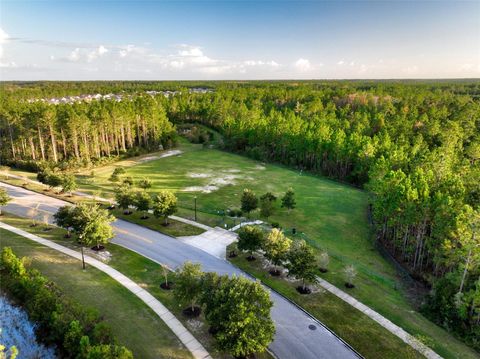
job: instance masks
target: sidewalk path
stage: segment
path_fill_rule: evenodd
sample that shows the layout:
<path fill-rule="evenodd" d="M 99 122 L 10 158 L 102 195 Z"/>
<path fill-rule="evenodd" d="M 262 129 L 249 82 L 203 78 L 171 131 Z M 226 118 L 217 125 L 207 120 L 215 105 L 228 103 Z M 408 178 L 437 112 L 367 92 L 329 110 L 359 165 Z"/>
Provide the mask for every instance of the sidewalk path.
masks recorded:
<path fill-rule="evenodd" d="M 329 292 L 333 294 L 366 315 L 406 343 L 429 359 L 441 359 L 442 357 L 401 328 L 377 312 L 368 307 L 351 296 L 323 279 L 317 276 L 317 280 L 319 285 Z"/>
<path fill-rule="evenodd" d="M 138 297 L 160 317 L 192 354 L 195 359 L 211 359 L 211 357 L 205 349 L 192 335 L 174 315 L 158 300 L 127 277 L 111 267 L 91 257 L 84 255 L 85 262 L 107 274 Z M 78 252 L 46 239 L 37 236 L 4 223 L 0 221 L 0 227 L 14 233 L 75 258 L 81 261 L 81 254 Z"/>
<path fill-rule="evenodd" d="M 237 240 L 237 234 L 221 228 L 219 227 L 214 227 L 199 235 L 191 236 L 176 237 L 177 239 L 190 245 L 201 249 L 214 256 L 218 258 L 225 259 L 227 246 Z"/>

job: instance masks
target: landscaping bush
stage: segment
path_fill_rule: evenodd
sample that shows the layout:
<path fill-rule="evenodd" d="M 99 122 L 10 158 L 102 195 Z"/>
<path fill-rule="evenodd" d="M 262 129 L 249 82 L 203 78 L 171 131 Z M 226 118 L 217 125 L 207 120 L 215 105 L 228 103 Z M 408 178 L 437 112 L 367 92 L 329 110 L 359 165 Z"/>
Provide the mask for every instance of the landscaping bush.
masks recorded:
<path fill-rule="evenodd" d="M 124 347 L 116 345 L 115 341 L 107 324 L 103 322 L 96 311 L 83 307 L 65 296 L 57 286 L 35 270 L 28 270 L 24 264 L 24 259 L 19 259 L 8 246 L 2 250 L 0 259 L 1 289 L 9 293 L 13 300 L 24 307 L 29 317 L 37 326 L 38 338 L 47 345 L 56 345 L 59 357 L 85 359 L 90 358 L 101 358 L 124 359 L 133 358 L 132 353 Z"/>

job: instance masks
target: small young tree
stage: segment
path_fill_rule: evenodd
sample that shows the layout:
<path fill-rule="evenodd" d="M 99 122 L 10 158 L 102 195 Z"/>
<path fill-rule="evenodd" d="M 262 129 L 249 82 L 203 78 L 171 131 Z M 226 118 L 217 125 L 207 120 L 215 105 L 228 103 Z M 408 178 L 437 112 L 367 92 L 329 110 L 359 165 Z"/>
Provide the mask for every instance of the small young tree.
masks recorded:
<path fill-rule="evenodd" d="M 38 214 L 38 210 L 39 204 L 38 204 L 34 207 L 29 208 L 27 212 L 27 216 L 31 218 L 32 220 L 32 224 L 29 226 L 33 227 L 36 227 L 37 224 L 36 221 Z"/>
<path fill-rule="evenodd" d="M 71 193 L 77 189 L 78 187 L 74 176 L 70 174 L 64 174 L 61 179 L 62 181 L 61 186 L 62 188 L 62 192 L 65 193 L 69 194 L 71 197 Z"/>
<path fill-rule="evenodd" d="M 265 252 L 265 257 L 274 265 L 274 269 L 270 271 L 272 275 L 278 275 L 281 273 L 277 267 L 281 265 L 285 261 L 286 257 L 291 245 L 292 241 L 283 234 L 283 232 L 274 227 L 263 242 L 263 249 Z"/>
<path fill-rule="evenodd" d="M 144 191 L 138 191 L 135 196 L 135 201 L 134 205 L 135 205 L 137 211 L 139 211 L 143 212 L 141 219 L 147 219 L 148 217 L 147 213 L 150 208 L 152 204 L 152 199 L 148 193 Z"/>
<path fill-rule="evenodd" d="M 2 207 L 5 206 L 10 202 L 11 198 L 5 189 L 0 187 L 0 215 L 2 215 Z"/>
<path fill-rule="evenodd" d="M 168 267 L 164 264 L 161 264 L 162 273 L 164 278 L 164 282 L 160 285 L 161 287 L 162 288 L 167 290 L 171 289 L 171 283 L 169 283 L 168 279 L 168 275 L 170 271 Z"/>
<path fill-rule="evenodd" d="M 307 282 L 314 282 L 316 279 L 315 271 L 316 267 L 315 262 L 315 257 L 313 249 L 303 240 L 300 240 L 293 243 L 292 247 L 288 253 L 287 257 L 288 263 L 287 267 L 289 270 L 289 275 L 295 276 L 297 278 L 302 280 L 302 287 L 297 288 L 298 291 L 303 294 L 307 294 L 311 292 L 306 285 Z"/>
<path fill-rule="evenodd" d="M 174 214 L 177 210 L 177 199 L 175 195 L 171 192 L 167 190 L 162 190 L 154 197 L 153 202 L 153 212 L 156 218 L 164 217 L 165 225 L 168 225 L 168 217 Z"/>
<path fill-rule="evenodd" d="M 323 274 L 324 273 L 328 272 L 329 256 L 327 252 L 322 252 L 320 255 L 319 260 L 319 264 L 320 270 Z"/>
<path fill-rule="evenodd" d="M 62 184 L 62 176 L 57 173 L 53 172 L 52 172 L 47 175 L 45 184 L 47 184 L 52 190 L 57 187 L 60 187 Z"/>
<path fill-rule="evenodd" d="M 257 227 L 251 226 L 245 226 L 239 229 L 238 236 L 238 249 L 244 251 L 249 251 L 250 255 L 246 258 L 249 260 L 254 260 L 253 252 L 261 248 L 263 240 L 263 233 L 261 229 Z"/>
<path fill-rule="evenodd" d="M 268 220 L 268 219 L 273 213 L 273 203 L 269 201 L 263 200 L 261 198 L 260 203 L 260 213 L 261 217 L 262 217 Z"/>
<path fill-rule="evenodd" d="M 258 205 L 258 199 L 254 192 L 249 189 L 244 189 L 241 199 L 241 210 L 246 213 L 247 213 L 247 217 L 249 217 L 251 211 L 257 209 Z"/>
<path fill-rule="evenodd" d="M 213 331 L 219 349 L 228 353 L 235 357 L 250 357 L 253 353 L 263 353 L 274 337 L 275 329 L 270 313 L 273 304 L 268 293 L 259 282 L 253 282 L 243 277 L 234 276 L 230 279 L 227 275 L 220 277 L 214 273 L 207 273 L 204 278 L 204 293 L 201 300 L 205 305 L 205 316 Z"/>
<path fill-rule="evenodd" d="M 122 183 L 123 185 L 132 187 L 134 183 L 133 178 L 130 176 L 125 177 L 122 181 Z"/>
<path fill-rule="evenodd" d="M 135 205 L 135 195 L 132 189 L 128 186 L 122 186 L 117 188 L 117 190 L 115 194 L 115 199 L 119 206 L 121 208 L 124 210 L 123 214 L 131 214 L 130 207 L 131 206 Z"/>
<path fill-rule="evenodd" d="M 100 246 L 107 243 L 114 235 L 111 223 L 116 219 L 109 214 L 107 210 L 102 209 L 97 205 L 83 203 L 79 203 L 73 210 L 73 230 L 77 233 L 82 244 L 88 246 L 95 244 L 96 249 L 102 248 Z"/>
<path fill-rule="evenodd" d="M 289 188 L 285 194 L 282 198 L 282 208 L 287 208 L 287 209 L 290 214 L 290 211 L 296 207 L 295 194 L 292 188 Z"/>
<path fill-rule="evenodd" d="M 202 293 L 202 277 L 203 273 L 201 269 L 201 265 L 189 262 L 185 262 L 181 268 L 177 269 L 176 274 L 176 281 L 174 295 L 179 302 L 184 305 L 189 305 L 189 308 L 184 310 L 184 314 L 191 316 L 198 316 L 200 313 L 200 308 L 196 307 L 195 306 Z"/>
<path fill-rule="evenodd" d="M 146 190 L 152 187 L 152 181 L 150 179 L 146 178 L 142 178 L 142 179 L 138 181 L 138 187 L 143 189 Z"/>
<path fill-rule="evenodd" d="M 120 176 L 125 174 L 126 172 L 124 168 L 122 167 L 116 167 L 112 173 L 109 179 L 109 181 L 114 182 L 118 182 L 120 178 Z"/>
<path fill-rule="evenodd" d="M 68 205 L 59 208 L 55 214 L 53 215 L 54 221 L 54 223 L 58 226 L 67 230 L 66 238 L 70 238 L 71 236 L 71 229 L 74 225 L 73 220 L 74 219 L 73 212 L 73 207 Z"/>
<path fill-rule="evenodd" d="M 349 265 L 345 267 L 343 271 L 345 276 L 345 286 L 348 288 L 353 288 L 355 287 L 353 283 L 355 278 L 357 274 L 357 272 L 354 266 L 353 265 Z"/>

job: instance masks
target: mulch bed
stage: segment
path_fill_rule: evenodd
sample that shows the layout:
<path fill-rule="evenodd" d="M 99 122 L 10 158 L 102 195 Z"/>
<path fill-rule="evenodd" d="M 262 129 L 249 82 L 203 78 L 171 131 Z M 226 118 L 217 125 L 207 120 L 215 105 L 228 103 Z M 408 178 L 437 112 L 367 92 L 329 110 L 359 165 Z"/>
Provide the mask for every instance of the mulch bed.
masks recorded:
<path fill-rule="evenodd" d="M 309 287 L 305 287 L 305 288 L 302 286 L 297 286 L 296 288 L 297 292 L 299 292 L 301 294 L 309 294 L 311 293 L 311 289 Z"/>
<path fill-rule="evenodd" d="M 328 271 L 328 269 L 323 268 L 319 268 L 320 272 L 323 273 L 327 273 Z"/>
<path fill-rule="evenodd" d="M 149 219 L 149 216 L 144 215 L 139 218 L 143 220 Z"/>
<path fill-rule="evenodd" d="M 168 283 L 162 282 L 160 285 L 161 288 L 165 290 L 169 290 L 173 289 L 174 285 L 174 283 L 170 281 Z"/>
<path fill-rule="evenodd" d="M 105 249 L 105 246 L 101 245 L 97 245 L 99 246 L 95 246 L 91 247 L 91 250 L 96 251 L 101 251 Z"/>
<path fill-rule="evenodd" d="M 281 271 L 277 269 L 270 269 L 269 271 L 270 275 L 277 277 L 281 275 Z"/>
<path fill-rule="evenodd" d="M 252 262 L 250 261 L 254 261 L 257 259 L 253 256 L 249 256 L 245 259 L 247 259 L 247 261 Z"/>
<path fill-rule="evenodd" d="M 228 256 L 230 257 L 228 258 L 233 258 L 237 257 L 237 254 L 233 251 L 231 251 Z"/>
<path fill-rule="evenodd" d="M 355 288 L 355 285 L 350 283 L 345 283 L 345 287 L 351 289 Z"/>
<path fill-rule="evenodd" d="M 190 318 L 194 318 L 199 316 L 201 312 L 201 308 L 196 306 L 195 306 L 192 312 L 192 308 L 190 307 L 186 308 L 182 311 L 183 315 Z"/>

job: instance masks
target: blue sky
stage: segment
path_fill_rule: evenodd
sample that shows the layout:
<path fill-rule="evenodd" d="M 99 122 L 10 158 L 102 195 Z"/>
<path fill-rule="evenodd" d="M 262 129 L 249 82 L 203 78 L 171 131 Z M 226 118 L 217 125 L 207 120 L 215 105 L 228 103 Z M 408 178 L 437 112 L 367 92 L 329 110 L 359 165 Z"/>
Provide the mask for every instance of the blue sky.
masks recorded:
<path fill-rule="evenodd" d="M 3 1 L 0 8 L 0 71 L 3 80 L 50 80 L 129 79 L 272 79 L 295 78 L 429 78 L 480 77 L 480 1 L 352 1 L 214 1 L 210 2 L 164 1 Z"/>

